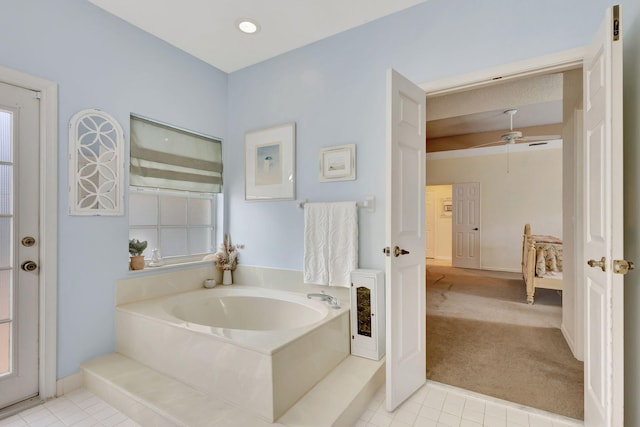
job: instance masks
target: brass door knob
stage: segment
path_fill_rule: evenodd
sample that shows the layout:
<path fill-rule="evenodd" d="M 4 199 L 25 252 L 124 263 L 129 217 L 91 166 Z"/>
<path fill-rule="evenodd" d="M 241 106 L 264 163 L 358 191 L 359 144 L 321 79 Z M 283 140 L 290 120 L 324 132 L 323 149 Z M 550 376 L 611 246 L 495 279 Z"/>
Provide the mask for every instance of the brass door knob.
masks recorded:
<path fill-rule="evenodd" d="M 397 246 L 395 246 L 394 249 L 393 253 L 395 257 L 399 257 L 401 255 L 405 255 L 410 253 L 409 251 L 402 249 L 401 249 Z"/>
<path fill-rule="evenodd" d="M 591 268 L 600 267 L 603 272 L 606 271 L 606 258 L 602 257 L 600 261 L 598 261 L 591 259 L 587 261 L 587 263 Z"/>

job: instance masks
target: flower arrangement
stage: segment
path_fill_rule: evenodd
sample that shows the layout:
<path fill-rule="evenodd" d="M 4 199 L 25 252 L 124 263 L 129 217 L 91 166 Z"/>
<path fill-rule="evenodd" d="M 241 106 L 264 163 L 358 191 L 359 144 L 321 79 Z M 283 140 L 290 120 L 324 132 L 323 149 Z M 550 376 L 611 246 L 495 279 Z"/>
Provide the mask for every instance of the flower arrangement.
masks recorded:
<path fill-rule="evenodd" d="M 222 270 L 230 270 L 232 271 L 236 269 L 238 257 L 238 245 L 232 245 L 230 237 L 227 233 L 224 238 L 224 240 L 220 247 L 220 249 L 215 255 L 215 262 L 217 267 Z"/>

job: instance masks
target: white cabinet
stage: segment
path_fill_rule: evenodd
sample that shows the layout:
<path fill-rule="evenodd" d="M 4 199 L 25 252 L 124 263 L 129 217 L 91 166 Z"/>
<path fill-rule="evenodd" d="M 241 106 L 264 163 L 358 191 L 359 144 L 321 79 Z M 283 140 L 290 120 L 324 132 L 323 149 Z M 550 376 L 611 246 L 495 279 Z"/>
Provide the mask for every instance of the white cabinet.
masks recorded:
<path fill-rule="evenodd" d="M 351 290 L 350 294 L 351 306 L 350 316 L 351 320 L 351 354 L 379 361 L 385 355 L 385 328 L 384 273 L 376 270 L 357 269 L 351 273 Z"/>

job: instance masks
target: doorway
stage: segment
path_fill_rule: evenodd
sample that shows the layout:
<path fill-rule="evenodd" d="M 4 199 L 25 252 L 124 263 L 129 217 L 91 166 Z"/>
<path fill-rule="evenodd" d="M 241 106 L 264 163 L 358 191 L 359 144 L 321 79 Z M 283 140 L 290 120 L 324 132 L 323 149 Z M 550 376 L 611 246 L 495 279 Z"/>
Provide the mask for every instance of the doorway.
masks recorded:
<path fill-rule="evenodd" d="M 563 200 L 562 196 L 563 184 L 563 153 L 564 149 L 561 141 L 550 143 L 544 142 L 527 148 L 526 152 L 522 146 L 517 149 L 500 142 L 500 135 L 487 135 L 488 141 L 497 140 L 495 148 L 480 148 L 473 145 L 491 145 L 483 140 L 475 140 L 471 134 L 464 134 L 453 142 L 459 144 L 456 148 L 462 151 L 464 139 L 469 139 L 472 151 L 488 151 L 479 156 L 486 161 L 453 160 L 463 155 L 450 156 L 448 160 L 443 160 L 443 153 L 438 153 L 441 159 L 435 169 L 464 171 L 458 178 L 450 174 L 435 180 L 428 178 L 435 176 L 429 172 L 430 161 L 427 155 L 427 184 L 442 184 L 448 182 L 463 182 L 469 180 L 470 174 L 475 173 L 489 177 L 482 185 L 487 187 L 487 194 L 491 201 L 484 212 L 493 216 L 494 220 L 483 218 L 490 225 L 489 232 L 502 233 L 506 228 L 508 236 L 493 236 L 489 239 L 484 267 L 489 270 L 501 270 L 512 275 L 511 280 L 521 279 L 522 275 L 518 273 L 521 268 L 522 229 L 525 223 L 531 222 L 551 227 L 537 230 L 541 234 L 551 234 L 563 237 L 563 212 L 565 204 L 571 204 L 567 209 L 570 213 L 575 211 L 573 199 Z M 555 186 L 550 188 L 544 184 L 545 190 L 538 193 L 541 197 L 537 198 L 528 190 L 522 191 L 523 185 L 528 185 L 540 173 L 554 176 Z M 544 124 L 527 124 L 522 133 L 539 135 L 564 134 L 562 123 L 556 123 L 551 126 Z M 562 115 L 563 109 L 562 102 L 563 96 L 562 75 L 554 72 L 552 79 L 559 82 L 557 91 L 561 97 L 553 107 Z M 560 328 L 560 319 L 555 319 L 557 335 L 561 337 Z M 575 181 L 574 168 L 570 167 L 568 177 Z M 539 213 L 534 206 L 527 206 L 528 203 L 545 207 Z M 508 214 L 515 217 L 512 224 L 503 216 Z M 475 96 L 480 92 L 488 93 L 490 87 L 475 91 Z M 500 185 L 500 190 L 492 193 L 489 181 L 494 188 Z M 456 91 L 455 95 L 461 100 L 464 91 Z M 503 112 L 515 104 L 504 105 Z M 499 118 L 501 111 L 493 111 L 494 115 Z M 502 131 L 509 130 L 508 120 Z M 573 239 L 575 234 L 569 233 L 569 238 Z M 474 277 L 474 281 L 487 279 Z M 524 295 L 521 302 L 526 307 Z M 504 261 L 503 265 L 499 265 L 496 261 Z M 575 319 L 575 311 L 569 310 Z M 443 144 L 444 138 L 436 142 Z M 565 261 L 576 261 L 565 257 Z M 572 156 L 565 160 L 574 161 Z M 429 153 L 429 141 L 426 149 Z M 579 68 L 576 73 L 581 75 Z M 499 248 L 503 243 L 505 248 Z M 572 181 L 571 186 L 577 185 Z M 559 135 L 553 139 L 560 139 Z"/>
<path fill-rule="evenodd" d="M 12 405 L 0 410 L 3 416 L 12 414 L 31 404 L 25 397 L 35 395 L 34 399 L 42 400 L 56 396 L 56 375 L 57 273 L 57 213 L 58 181 L 57 172 L 58 148 L 57 85 L 52 82 L 0 66 L 0 84 L 3 89 L 3 94 L 0 100 L 4 117 L 10 121 L 12 135 L 4 138 L 1 165 L 3 202 L 0 217 L 2 223 L 3 245 L 2 253 L 6 254 L 2 260 L 2 291 L 9 290 L 3 293 L 2 326 L 6 332 L 2 346 L 6 370 L 0 381 L 0 395 L 4 400 L 1 406 Z M 24 309 L 13 300 L 13 296 L 37 302 L 35 313 L 36 337 L 27 339 L 19 338 L 18 324 L 24 323 L 21 317 L 26 313 L 33 315 L 32 309 Z M 22 340 L 27 340 L 34 355 L 27 354 L 27 359 L 35 357 L 36 363 L 21 360 Z M 38 219 L 35 228 L 23 219 L 23 213 L 16 217 L 23 209 L 32 210 Z M 20 381 L 23 376 L 28 384 L 27 388 L 14 396 L 15 380 Z M 21 104 L 38 104 L 35 114 L 27 112 L 28 108 Z M 5 94 L 4 89 L 14 93 L 20 93 L 18 102 L 9 99 L 14 95 Z M 18 281 L 30 295 L 18 295 L 23 289 L 14 290 Z M 23 167 L 22 162 L 30 162 L 29 157 L 36 158 L 35 165 Z M 23 129 L 27 121 L 33 125 L 33 129 Z M 30 139 L 24 150 L 22 146 L 25 138 Z M 34 206 L 32 192 L 37 200 Z M 32 167 L 40 173 L 33 173 Z M 36 386 L 34 391 L 33 385 L 34 377 Z"/>

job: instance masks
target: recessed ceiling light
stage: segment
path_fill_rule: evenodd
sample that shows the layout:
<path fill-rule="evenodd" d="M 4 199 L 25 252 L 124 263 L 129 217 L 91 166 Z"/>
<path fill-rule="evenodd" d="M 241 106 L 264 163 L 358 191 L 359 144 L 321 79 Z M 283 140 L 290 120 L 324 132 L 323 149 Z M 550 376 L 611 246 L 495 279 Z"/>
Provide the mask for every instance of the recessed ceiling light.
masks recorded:
<path fill-rule="evenodd" d="M 257 32 L 260 30 L 260 26 L 255 22 L 251 20 L 247 19 L 242 19 L 237 22 L 237 26 L 239 29 L 241 31 L 248 34 L 252 34 Z"/>

